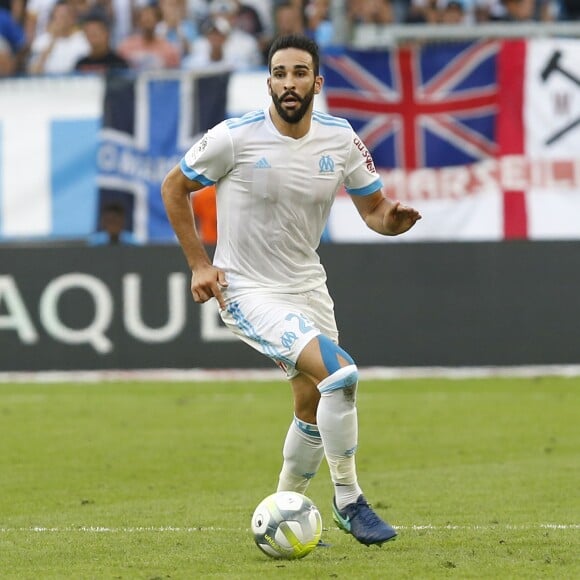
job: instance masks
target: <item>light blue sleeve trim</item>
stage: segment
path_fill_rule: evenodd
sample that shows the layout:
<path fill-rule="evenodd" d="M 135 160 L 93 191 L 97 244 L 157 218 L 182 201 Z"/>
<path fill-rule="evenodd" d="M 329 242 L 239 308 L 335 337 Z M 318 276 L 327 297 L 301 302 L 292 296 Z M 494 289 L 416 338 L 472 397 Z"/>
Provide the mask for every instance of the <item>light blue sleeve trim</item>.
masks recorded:
<path fill-rule="evenodd" d="M 184 158 L 182 158 L 180 164 L 180 169 L 188 179 L 198 182 L 205 186 L 212 185 L 216 182 L 209 179 L 203 175 L 196 172 L 189 167 L 186 162 Z"/>
<path fill-rule="evenodd" d="M 359 188 L 354 189 L 346 188 L 346 192 L 351 195 L 364 196 L 369 195 L 377 191 L 383 187 L 383 183 L 381 178 L 379 176 L 374 182 L 369 185 L 365 187 Z"/>

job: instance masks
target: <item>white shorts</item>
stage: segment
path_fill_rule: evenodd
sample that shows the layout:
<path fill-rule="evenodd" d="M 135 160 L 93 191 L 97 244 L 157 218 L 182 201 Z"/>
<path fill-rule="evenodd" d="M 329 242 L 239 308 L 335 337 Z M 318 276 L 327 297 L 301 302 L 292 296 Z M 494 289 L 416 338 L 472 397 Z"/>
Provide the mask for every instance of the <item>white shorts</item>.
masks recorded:
<path fill-rule="evenodd" d="M 226 326 L 241 339 L 258 351 L 270 358 L 286 372 L 287 378 L 291 379 L 297 375 L 296 363 L 303 348 L 316 336 L 323 334 L 338 344 L 338 332 L 334 314 L 334 305 L 325 285 L 302 294 L 283 294 L 258 292 L 247 294 L 228 300 L 226 291 L 227 308 L 219 313 Z"/>

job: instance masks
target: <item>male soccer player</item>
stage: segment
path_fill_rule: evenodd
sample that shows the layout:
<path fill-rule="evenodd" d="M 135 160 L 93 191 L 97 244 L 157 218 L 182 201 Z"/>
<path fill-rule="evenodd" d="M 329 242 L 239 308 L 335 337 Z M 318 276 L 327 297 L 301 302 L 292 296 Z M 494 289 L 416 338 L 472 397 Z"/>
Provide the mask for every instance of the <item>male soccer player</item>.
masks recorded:
<path fill-rule="evenodd" d="M 365 545 L 380 544 L 395 537 L 397 532 L 370 508 L 358 483 L 355 462 L 358 434 L 356 400 L 358 369 L 351 356 L 338 345 L 338 333 L 324 271 L 316 251 L 336 192 L 343 183 L 363 219 L 370 228 L 384 235 L 398 235 L 410 229 L 422 216 L 414 209 L 389 200 L 381 192 L 382 183 L 375 170 L 371 155 L 347 121 L 313 110 L 313 97 L 322 90 L 317 44 L 300 35 L 278 37 L 269 50 L 267 87 L 272 101 L 268 108 L 219 123 L 192 147 L 164 179 L 162 194 L 168 216 L 192 272 L 191 289 L 195 302 L 203 303 L 215 296 L 224 323 L 244 341 L 276 362 L 288 375 L 294 396 L 294 417 L 285 440 L 278 489 L 304 492 L 325 456 L 334 486 L 333 515 L 338 525 Z M 217 184 L 218 240 L 212 264 L 197 234 L 189 200 L 190 192 L 213 183 Z"/>

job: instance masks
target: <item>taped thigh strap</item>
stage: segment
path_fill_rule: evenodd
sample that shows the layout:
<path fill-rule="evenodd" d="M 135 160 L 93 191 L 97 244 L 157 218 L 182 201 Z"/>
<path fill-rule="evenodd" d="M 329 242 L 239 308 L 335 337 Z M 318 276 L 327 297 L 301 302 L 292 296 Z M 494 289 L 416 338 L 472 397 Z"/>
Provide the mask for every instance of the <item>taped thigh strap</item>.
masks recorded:
<path fill-rule="evenodd" d="M 333 374 L 342 367 L 339 360 L 339 356 L 353 366 L 354 362 L 350 355 L 343 350 L 339 345 L 334 342 L 326 335 L 321 334 L 317 336 L 320 350 L 322 356 L 323 362 L 329 374 Z"/>

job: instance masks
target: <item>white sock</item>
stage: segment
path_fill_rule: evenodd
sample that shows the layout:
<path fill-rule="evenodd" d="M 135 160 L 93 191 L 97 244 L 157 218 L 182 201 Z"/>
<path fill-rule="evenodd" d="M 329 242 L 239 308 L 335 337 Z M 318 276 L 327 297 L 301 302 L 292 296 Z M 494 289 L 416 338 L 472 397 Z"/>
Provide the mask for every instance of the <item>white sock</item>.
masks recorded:
<path fill-rule="evenodd" d="M 338 508 L 342 509 L 347 505 L 354 502 L 362 492 L 357 480 L 355 457 L 358 439 L 358 423 L 356 405 L 356 393 L 358 372 L 354 364 L 340 369 L 319 383 L 318 388 L 321 394 L 317 415 L 317 421 L 324 448 L 325 455 L 328 463 L 331 477 L 335 487 L 335 500 Z"/>
<path fill-rule="evenodd" d="M 287 434 L 284 445 L 283 452 L 284 461 L 279 477 L 277 491 L 294 491 L 304 494 L 311 480 L 318 471 L 324 455 L 324 451 L 321 438 L 317 426 L 300 420 L 294 417 Z"/>

